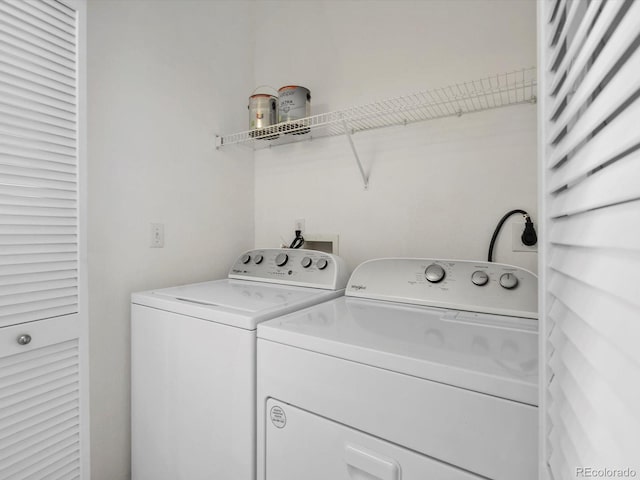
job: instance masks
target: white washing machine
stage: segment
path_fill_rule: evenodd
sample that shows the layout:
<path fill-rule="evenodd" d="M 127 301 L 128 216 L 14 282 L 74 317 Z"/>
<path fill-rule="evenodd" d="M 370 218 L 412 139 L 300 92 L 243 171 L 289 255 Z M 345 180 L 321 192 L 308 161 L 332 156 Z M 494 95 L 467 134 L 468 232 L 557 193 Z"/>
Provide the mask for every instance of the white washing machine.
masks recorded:
<path fill-rule="evenodd" d="M 256 325 L 262 321 L 343 295 L 348 275 L 344 262 L 338 257 L 317 251 L 282 249 L 263 249 L 246 252 L 233 264 L 227 279 L 132 294 L 131 360 L 132 364 L 132 480 L 254 480 L 256 475 L 255 459 L 256 349 Z"/>
<path fill-rule="evenodd" d="M 258 480 L 469 480 L 474 479 L 537 480 L 538 367 L 537 278 L 532 273 L 517 267 L 494 263 L 424 259 L 380 259 L 363 263 L 352 273 L 345 296 L 266 322 L 258 327 Z"/>

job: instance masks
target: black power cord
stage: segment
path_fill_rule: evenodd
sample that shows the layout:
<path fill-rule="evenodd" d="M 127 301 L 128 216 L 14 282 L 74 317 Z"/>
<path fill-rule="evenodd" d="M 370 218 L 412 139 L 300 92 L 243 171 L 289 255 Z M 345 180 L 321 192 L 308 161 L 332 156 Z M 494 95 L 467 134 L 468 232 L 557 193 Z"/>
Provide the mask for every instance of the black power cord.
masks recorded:
<path fill-rule="evenodd" d="M 297 249 L 302 247 L 304 243 L 304 239 L 301 233 L 302 233 L 301 230 L 295 230 L 295 237 L 291 244 L 290 244 L 289 248 L 293 249 Z"/>
<path fill-rule="evenodd" d="M 522 214 L 525 219 L 525 226 L 521 236 L 521 240 L 524 245 L 531 246 L 535 245 L 537 242 L 537 235 L 532 221 L 528 213 L 523 210 L 518 209 L 507 212 L 498 223 L 491 239 L 488 254 L 488 261 L 493 263 L 493 251 L 497 237 L 505 221 L 513 214 Z"/>

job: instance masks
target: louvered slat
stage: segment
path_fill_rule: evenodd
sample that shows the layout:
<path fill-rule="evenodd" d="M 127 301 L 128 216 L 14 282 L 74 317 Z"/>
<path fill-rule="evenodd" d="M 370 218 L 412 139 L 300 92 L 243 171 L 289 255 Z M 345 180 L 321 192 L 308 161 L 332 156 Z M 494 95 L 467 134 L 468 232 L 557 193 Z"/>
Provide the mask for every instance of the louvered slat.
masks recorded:
<path fill-rule="evenodd" d="M 75 156 L 62 154 L 30 148 L 26 145 L 22 145 L 14 143 L 0 143 L 0 153 L 3 158 L 11 158 L 20 161 L 23 166 L 28 166 L 28 162 L 49 162 L 53 164 L 58 164 L 64 166 L 71 167 L 75 170 L 77 168 Z"/>
<path fill-rule="evenodd" d="M 56 423 L 58 419 L 65 418 L 76 418 L 79 414 L 78 402 L 72 401 L 60 404 L 53 404 L 33 412 L 31 416 L 24 417 L 10 425 L 4 425 L 2 431 L 3 439 L 10 439 L 21 434 L 29 434 L 43 429 L 51 423 Z"/>
<path fill-rule="evenodd" d="M 637 339 L 640 335 L 640 324 L 629 324 L 626 320 L 637 311 L 636 307 L 612 295 L 600 292 L 598 288 L 572 278 L 559 272 L 555 272 L 548 286 L 549 292 L 556 298 L 561 298 L 563 303 L 601 336 L 605 338 L 621 352 L 630 357 L 634 357 L 634 353 L 637 349 Z M 603 317 L 608 319 L 605 325 L 600 322 Z M 551 350 L 555 347 L 550 345 Z"/>
<path fill-rule="evenodd" d="M 640 270 L 640 255 L 601 249 L 572 247 L 564 245 L 555 245 L 549 261 L 549 267 L 570 277 L 575 278 L 602 291 L 615 296 L 632 305 L 640 307 L 639 285 L 635 281 Z"/>
<path fill-rule="evenodd" d="M 0 342 L 4 344 L 21 332 L 31 332 L 37 345 L 21 347 L 14 343 L 11 351 L 0 357 L 0 480 L 15 480 L 60 478 L 73 472 L 77 474 L 79 466 L 80 403 L 79 398 L 79 345 L 77 339 L 73 339 L 76 322 L 68 319 L 38 321 L 30 327 L 15 326 L 0 329 Z"/>
<path fill-rule="evenodd" d="M 50 319 L 72 314 L 77 312 L 77 306 L 78 296 L 69 296 L 46 301 L 32 302 L 27 306 L 17 307 L 10 309 L 0 309 L 0 327 L 22 323 L 31 322 L 42 319 Z"/>
<path fill-rule="evenodd" d="M 11 196 L 0 194 L 0 203 L 9 206 L 21 206 L 68 209 L 77 209 L 77 201 L 72 199 L 39 198 Z M 28 236 L 23 235 L 19 240 L 28 243 Z M 0 244 L 11 244 L 10 242 L 4 243 L 4 236 L 0 240 Z M 15 235 L 20 235 L 17 231 Z M 6 237 L 10 238 L 9 233 Z"/>
<path fill-rule="evenodd" d="M 19 443 L 41 435 L 45 432 L 57 429 L 65 429 L 77 424 L 78 410 L 77 406 L 72 405 L 67 411 L 61 414 L 49 417 L 44 421 L 38 422 L 28 428 L 21 427 L 11 435 L 6 436 L 0 440 L 0 451 L 10 446 L 14 446 Z"/>
<path fill-rule="evenodd" d="M 623 63 L 618 72 L 610 78 L 607 77 L 621 60 L 636 40 L 637 26 L 640 22 L 640 3 L 635 2 L 611 38 L 606 44 L 594 63 L 590 65 L 587 75 L 581 80 L 580 84 L 555 124 L 555 128 L 551 133 L 551 138 L 555 141 L 563 130 L 569 129 L 568 133 L 562 138 L 550 164 L 556 166 L 560 160 L 579 147 L 603 120 L 607 119 L 631 97 L 636 91 L 635 79 L 640 68 L 640 54 L 634 45 L 634 54 Z M 598 95 L 588 109 L 584 110 L 594 95 Z M 605 91 L 599 91 L 605 85 Z"/>
<path fill-rule="evenodd" d="M 35 235 L 13 234 L 8 234 L 0 236 L 0 245 L 28 245 L 51 244 L 68 244 L 73 243 L 77 244 L 77 238 L 75 235 L 53 234 Z"/>
<path fill-rule="evenodd" d="M 57 0 L 42 0 L 33 5 L 36 7 L 46 12 L 50 12 L 62 21 L 67 23 L 72 26 L 76 25 L 75 24 L 76 12 L 71 8 L 61 1 Z"/>
<path fill-rule="evenodd" d="M 596 172 L 568 188 L 557 193 L 554 202 L 554 206 L 550 213 L 555 217 L 561 217 L 620 203 L 640 198 L 640 151 L 636 151 L 607 167 Z"/>
<path fill-rule="evenodd" d="M 75 218 L 78 211 L 74 208 L 40 207 L 20 205 L 0 205 L 0 215 L 8 215 L 44 217 Z"/>
<path fill-rule="evenodd" d="M 566 48 L 567 38 L 570 34 L 572 25 L 581 10 L 583 3 L 579 2 L 571 2 L 569 5 L 569 9 L 567 14 L 566 23 L 567 27 L 562 30 L 558 43 L 558 48 L 555 49 L 554 56 L 548 68 L 550 70 L 555 69 L 557 65 L 561 62 L 562 56 L 566 54 Z"/>
<path fill-rule="evenodd" d="M 575 2 L 587 5 L 587 9 L 577 28 L 573 37 L 567 48 L 566 53 L 560 64 L 555 69 L 560 73 L 553 78 L 549 91 L 553 95 L 557 95 L 558 90 L 562 85 L 571 66 L 572 62 L 584 44 L 590 26 L 603 5 L 603 0 L 593 0 L 587 4 L 586 2 Z M 555 61 L 547 67 L 549 71 L 551 68 L 556 63 Z"/>
<path fill-rule="evenodd" d="M 575 183 L 580 179 L 603 165 L 622 157 L 640 143 L 640 131 L 636 130 L 629 131 L 628 125 L 640 124 L 640 101 L 636 100 L 607 124 L 607 128 L 594 137 L 558 170 L 549 186 L 550 191 L 555 192 L 564 188 L 571 183 Z"/>
<path fill-rule="evenodd" d="M 38 478 L 46 478 L 41 475 L 42 471 L 52 464 L 71 455 L 77 455 L 79 448 L 79 438 L 76 434 L 76 436 L 64 439 L 53 445 L 49 446 L 43 446 L 32 453 L 31 459 L 38 458 L 37 462 L 26 462 L 15 463 L 4 471 L 5 477 L 0 477 L 0 479 L 13 480 L 18 478 L 23 479 L 34 475 Z"/>
<path fill-rule="evenodd" d="M 606 379 L 607 387 L 611 392 L 607 403 L 617 408 L 618 416 L 610 425 L 614 426 L 612 434 L 617 438 L 622 438 L 626 430 L 626 425 L 629 421 L 636 422 L 636 427 L 640 430 L 640 420 L 630 415 L 640 402 L 640 392 L 623 374 L 628 367 L 631 373 L 635 373 L 635 378 L 640 378 L 640 364 L 633 357 L 621 352 L 589 325 L 562 303 L 558 302 L 550 314 L 556 321 L 557 326 L 554 330 L 554 335 L 563 335 L 572 345 L 576 356 L 582 356 L 582 366 L 577 365 L 572 370 L 580 368 L 587 368 L 593 372 L 589 375 L 594 378 Z M 589 356 L 584 356 L 587 351 Z"/>
<path fill-rule="evenodd" d="M 6 16 L 11 18 L 12 25 L 17 25 L 29 32 L 34 32 L 33 34 L 38 40 L 41 38 L 47 40 L 50 45 L 61 43 L 65 51 L 74 52 L 75 39 L 73 31 L 74 27 L 73 22 L 63 21 L 57 18 L 57 14 L 51 14 L 37 8 L 29 2 L 22 0 L 4 0 L 0 5 L 0 9 Z"/>
<path fill-rule="evenodd" d="M 51 466 L 24 479 L 27 480 L 33 480 L 45 478 L 50 478 L 53 480 L 74 480 L 79 479 L 80 468 L 76 463 L 72 461 L 72 457 L 65 457 Z"/>
<path fill-rule="evenodd" d="M 69 149 L 75 149 L 76 139 L 70 136 L 68 131 L 39 125 L 35 122 L 23 121 L 9 115 L 3 115 L 0 119 L 0 132 L 5 135 L 27 140 L 32 140 L 44 144 L 48 144 L 65 147 Z"/>
<path fill-rule="evenodd" d="M 57 116 L 61 119 L 71 120 L 75 120 L 75 105 L 71 104 L 63 99 L 60 99 L 55 96 L 51 96 L 31 90 L 16 86 L 15 78 L 13 83 L 7 83 L 0 80 L 0 97 L 4 103 L 23 106 L 29 111 L 45 113 Z"/>
<path fill-rule="evenodd" d="M 64 172 L 55 170 L 35 168 L 25 165 L 7 165 L 0 162 L 0 175 L 7 177 L 0 177 L 9 185 L 14 184 L 19 186 L 30 185 L 67 189 L 72 191 L 76 189 L 76 172 Z M 25 178 L 35 179 L 50 180 L 56 181 L 62 183 L 52 183 L 50 184 L 36 183 L 31 180 L 25 180 Z M 12 180 L 10 176 L 19 177 Z M 32 183 L 24 183 L 29 181 Z"/>
<path fill-rule="evenodd" d="M 75 124 L 73 123 L 53 120 L 47 121 L 41 117 L 34 118 L 27 113 L 21 112 L 17 115 L 14 110 L 12 113 L 9 108 L 0 108 L 0 112 L 5 122 L 10 122 L 15 129 L 21 131 L 23 136 L 45 136 L 52 139 L 58 143 L 63 143 L 74 148 L 76 139 Z"/>
<path fill-rule="evenodd" d="M 556 46 L 543 45 L 540 60 L 545 69 L 541 72 L 540 121 L 540 157 L 543 226 L 540 277 L 541 299 L 541 372 L 541 479 L 572 480 L 578 478 L 607 478 L 640 477 L 640 386 L 636 380 L 640 375 L 640 284 L 636 278 L 640 267 L 640 136 L 638 128 L 640 121 L 640 2 L 629 0 L 599 1 L 569 3 L 568 30 L 560 33 Z M 557 34 L 560 19 L 542 21 L 539 26 L 540 38 L 548 39 Z M 540 3 L 540 19 L 552 19 L 554 5 Z M 610 472 L 625 471 L 625 476 Z"/>
<path fill-rule="evenodd" d="M 66 111 L 62 109 L 47 105 L 42 102 L 35 101 L 32 99 L 11 94 L 13 95 L 0 95 L 2 99 L 2 104 L 0 104 L 0 111 L 6 111 L 14 114 L 18 113 L 26 117 L 46 123 L 52 123 L 67 128 L 75 128 L 76 116 L 73 111 Z"/>
<path fill-rule="evenodd" d="M 54 115 L 50 115 L 44 114 L 36 110 L 29 109 L 28 103 L 24 102 L 21 104 L 14 99 L 8 99 L 7 103 L 0 103 L 0 114 L 8 118 L 13 118 L 15 122 L 19 122 L 24 127 L 51 134 L 58 135 L 68 138 L 76 139 L 76 127 L 75 120 L 71 115 L 71 119 L 60 118 L 59 111 Z M 10 103 L 17 103 L 17 106 Z"/>
<path fill-rule="evenodd" d="M 547 44 L 551 49 L 556 45 L 559 38 L 561 34 L 564 23 L 566 19 L 566 0 L 559 0 L 554 7 L 554 12 L 549 23 L 550 27 L 547 33 Z"/>
<path fill-rule="evenodd" d="M 47 261 L 49 262 L 35 263 L 29 263 L 18 265 L 5 266 L 0 272 L 0 279 L 10 277 L 14 277 L 16 275 L 35 275 L 39 272 L 49 273 L 50 272 L 56 272 L 70 270 L 75 270 L 76 265 L 76 261 Z"/>
<path fill-rule="evenodd" d="M 5 132 L 0 129 L 0 146 L 12 148 L 20 148 L 27 151 L 35 151 L 36 154 L 40 153 L 71 157 L 71 158 L 75 158 L 77 152 L 76 152 L 75 148 L 50 142 L 43 139 L 33 138 L 18 135 L 14 135 L 8 132 Z"/>
<path fill-rule="evenodd" d="M 606 248 L 632 251 L 637 248 L 638 240 L 634 235 L 630 235 L 629 226 L 638 221 L 638 211 L 640 207 L 640 201 L 634 201 L 612 206 L 606 209 L 598 209 L 585 212 L 581 214 L 558 218 L 554 223 L 549 232 L 549 239 L 554 244 L 581 247 Z"/>
<path fill-rule="evenodd" d="M 560 91 L 556 93 L 549 89 L 546 94 L 551 95 L 546 104 L 549 116 L 557 116 L 560 106 L 566 99 L 569 92 L 575 89 L 575 85 L 581 75 L 583 75 L 589 61 L 595 50 L 599 45 L 599 41 L 604 35 L 623 6 L 623 2 L 616 1 L 614 2 L 605 2 L 596 22 L 592 27 L 584 43 L 577 48 L 578 52 L 574 58 L 570 58 L 567 64 L 567 71 L 558 71 L 554 75 L 550 75 L 550 79 L 554 79 L 561 75 L 567 73 L 567 77 Z"/>
<path fill-rule="evenodd" d="M 38 197 L 42 199 L 72 200 L 77 201 L 77 194 L 76 190 L 34 187 L 30 187 L 27 189 L 19 185 L 0 185 L 0 195 L 13 196 L 20 198 L 24 197 L 29 198 Z M 3 228 L 4 224 L 0 223 L 0 231 L 7 230 Z"/>
<path fill-rule="evenodd" d="M 32 79 L 36 82 L 42 82 L 41 78 L 46 75 L 49 85 L 56 85 L 56 89 L 73 95 L 75 87 L 75 79 L 66 72 L 58 68 L 56 72 L 45 68 L 36 62 L 28 61 L 21 56 L 13 55 L 8 51 L 0 52 L 0 64 L 5 70 L 13 75 Z"/>

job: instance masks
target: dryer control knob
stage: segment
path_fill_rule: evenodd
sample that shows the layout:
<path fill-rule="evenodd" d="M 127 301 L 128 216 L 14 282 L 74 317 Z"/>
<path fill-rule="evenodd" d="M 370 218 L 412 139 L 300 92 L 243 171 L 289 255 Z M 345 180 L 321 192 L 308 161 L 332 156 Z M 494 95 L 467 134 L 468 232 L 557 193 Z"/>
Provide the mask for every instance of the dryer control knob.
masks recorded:
<path fill-rule="evenodd" d="M 513 289 L 517 287 L 518 283 L 518 278 L 512 273 L 504 273 L 500 278 L 499 282 L 502 287 L 506 289 Z"/>
<path fill-rule="evenodd" d="M 486 272 L 480 270 L 472 273 L 471 279 L 472 283 L 478 286 L 483 286 L 487 284 L 489 280 L 489 278 Z"/>
<path fill-rule="evenodd" d="M 250 255 L 246 254 L 241 257 L 241 261 L 244 265 L 245 264 L 249 263 L 251 259 Z"/>
<path fill-rule="evenodd" d="M 307 268 L 311 266 L 312 262 L 312 259 L 308 257 L 304 257 L 301 261 L 301 264 L 303 268 Z"/>
<path fill-rule="evenodd" d="M 254 263 L 257 264 L 261 264 L 264 258 L 263 255 L 262 255 L 259 254 L 254 257 Z"/>
<path fill-rule="evenodd" d="M 432 283 L 437 283 L 443 280 L 445 276 L 445 272 L 442 266 L 434 263 L 428 266 L 425 271 L 425 275 L 427 280 Z"/>
<path fill-rule="evenodd" d="M 275 262 L 277 266 L 283 266 L 287 263 L 288 259 L 288 255 L 284 253 L 281 253 L 276 256 Z"/>
<path fill-rule="evenodd" d="M 328 267 L 328 261 L 329 260 L 322 258 L 317 261 L 317 265 L 318 269 L 323 270 Z"/>

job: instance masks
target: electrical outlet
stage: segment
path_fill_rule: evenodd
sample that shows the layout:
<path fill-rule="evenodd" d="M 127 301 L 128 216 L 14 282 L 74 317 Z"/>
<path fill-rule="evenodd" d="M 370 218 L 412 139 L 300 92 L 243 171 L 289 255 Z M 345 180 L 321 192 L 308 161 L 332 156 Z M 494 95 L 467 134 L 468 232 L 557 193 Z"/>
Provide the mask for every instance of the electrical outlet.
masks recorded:
<path fill-rule="evenodd" d="M 151 227 L 150 248 L 164 248 L 164 224 L 160 223 L 151 223 Z"/>
<path fill-rule="evenodd" d="M 525 226 L 525 222 L 513 222 L 512 225 L 512 252 L 538 252 L 537 244 L 532 246 L 528 246 L 523 244 L 521 238 Z"/>
<path fill-rule="evenodd" d="M 303 235 L 305 231 L 305 219 L 303 218 L 299 219 L 294 220 L 294 231 L 300 230 Z"/>

